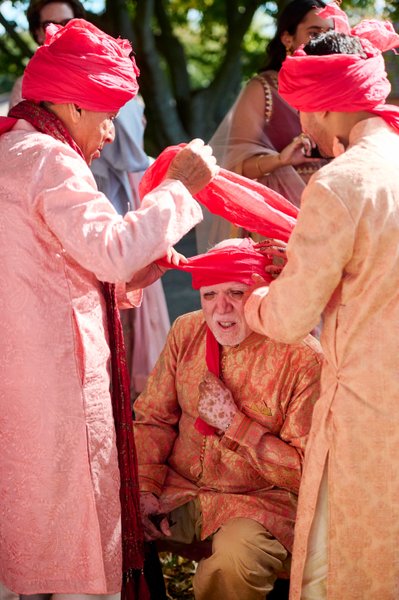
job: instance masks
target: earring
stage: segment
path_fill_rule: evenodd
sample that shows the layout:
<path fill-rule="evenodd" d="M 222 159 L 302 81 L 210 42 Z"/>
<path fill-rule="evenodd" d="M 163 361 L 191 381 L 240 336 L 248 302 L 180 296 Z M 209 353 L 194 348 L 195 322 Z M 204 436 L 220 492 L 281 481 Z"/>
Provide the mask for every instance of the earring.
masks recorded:
<path fill-rule="evenodd" d="M 286 56 L 292 56 L 294 53 L 294 48 L 291 46 L 286 46 Z"/>

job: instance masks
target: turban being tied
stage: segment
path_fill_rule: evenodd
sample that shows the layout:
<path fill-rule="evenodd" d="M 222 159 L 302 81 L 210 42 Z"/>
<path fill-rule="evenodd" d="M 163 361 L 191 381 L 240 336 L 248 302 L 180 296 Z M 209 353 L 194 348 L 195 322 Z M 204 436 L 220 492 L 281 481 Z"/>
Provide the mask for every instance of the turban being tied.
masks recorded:
<path fill-rule="evenodd" d="M 353 54 L 307 55 L 301 46 L 293 55 L 286 58 L 279 73 L 278 81 L 280 94 L 291 106 L 303 112 L 314 112 L 323 111 L 346 112 L 366 111 L 381 117 L 392 127 L 399 130 L 399 108 L 385 103 L 391 87 L 386 74 L 382 52 L 399 47 L 399 37 L 395 32 L 391 23 L 387 21 L 365 20 L 351 29 L 346 14 L 333 3 L 317 13 L 321 18 L 334 18 L 336 31 L 358 37 L 364 49 L 364 56 Z"/>
<path fill-rule="evenodd" d="M 52 24 L 46 28 L 46 38 L 43 46 L 38 48 L 25 69 L 22 86 L 22 95 L 24 99 L 36 102 L 45 101 L 56 103 L 73 103 L 83 109 L 99 112 L 118 112 L 123 105 L 138 93 L 137 77 L 139 72 L 132 54 L 132 48 L 128 40 L 114 38 L 106 34 L 92 24 L 82 19 L 73 19 L 64 27 Z"/>
<path fill-rule="evenodd" d="M 203 204 L 213 213 L 223 217 L 238 226 L 265 236 L 277 238 L 283 241 L 288 240 L 295 224 L 298 209 L 282 196 L 276 192 L 257 182 L 226 170 L 221 169 L 211 182 L 195 195 L 196 199 Z M 265 267 L 272 264 L 272 257 L 265 255 L 258 250 L 251 239 L 246 238 L 236 244 L 226 245 L 209 250 L 207 253 L 188 258 L 188 262 L 173 266 L 163 258 L 157 262 L 163 266 L 172 267 L 192 274 L 193 289 L 228 282 L 239 282 L 248 285 L 253 284 L 252 274 L 262 275 L 266 283 L 270 283 L 272 277 L 265 271 Z M 181 146 L 171 146 L 164 151 L 145 173 L 140 183 L 140 195 L 141 199 L 165 178 L 169 164 Z M 211 330 L 207 327 L 206 344 L 206 363 L 209 370 L 218 377 L 220 373 L 220 348 Z M 216 432 L 214 428 L 198 417 L 195 424 L 199 432 L 207 436 Z"/>

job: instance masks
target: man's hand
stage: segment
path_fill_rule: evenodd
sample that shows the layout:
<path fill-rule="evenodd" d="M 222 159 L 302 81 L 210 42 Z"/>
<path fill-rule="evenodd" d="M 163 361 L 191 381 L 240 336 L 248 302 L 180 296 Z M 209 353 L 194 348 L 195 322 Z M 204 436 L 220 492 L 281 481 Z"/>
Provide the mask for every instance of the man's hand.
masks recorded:
<path fill-rule="evenodd" d="M 130 281 L 126 284 L 126 291 L 128 292 L 139 289 L 142 289 L 150 285 L 159 279 L 170 267 L 161 266 L 156 263 L 151 263 L 142 269 L 136 272 Z M 166 258 L 170 264 L 176 266 L 180 263 L 186 263 L 187 261 L 186 257 L 178 252 L 172 247 L 170 247 L 167 252 Z"/>
<path fill-rule="evenodd" d="M 267 239 L 260 242 L 255 245 L 255 248 L 263 254 L 273 260 L 273 264 L 266 267 L 265 271 L 275 278 L 280 274 L 284 267 L 287 261 L 286 252 L 286 248 L 287 244 L 280 240 L 271 239 Z"/>
<path fill-rule="evenodd" d="M 199 395 L 198 410 L 200 418 L 220 431 L 225 432 L 230 425 L 234 417 L 238 410 L 230 390 L 226 387 L 220 379 L 210 372 L 208 372 L 199 386 Z"/>
<path fill-rule="evenodd" d="M 211 147 L 207 145 L 200 139 L 194 139 L 178 152 L 171 162 L 166 174 L 166 178 L 176 179 L 181 181 L 189 191 L 193 195 L 205 187 L 218 172 L 219 168 L 216 163 L 216 160 L 212 153 Z"/>
<path fill-rule="evenodd" d="M 171 532 L 169 526 L 167 516 L 162 513 L 159 499 L 152 492 L 144 492 L 140 494 L 140 503 L 141 515 L 144 531 L 144 536 L 147 541 L 151 541 L 159 538 L 163 536 L 170 536 Z"/>

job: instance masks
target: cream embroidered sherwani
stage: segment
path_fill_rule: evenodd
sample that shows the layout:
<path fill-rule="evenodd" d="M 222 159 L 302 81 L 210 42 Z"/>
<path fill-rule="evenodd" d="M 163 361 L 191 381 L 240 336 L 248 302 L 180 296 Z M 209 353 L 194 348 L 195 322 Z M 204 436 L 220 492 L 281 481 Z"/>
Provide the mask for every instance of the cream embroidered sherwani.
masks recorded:
<path fill-rule="evenodd" d="M 288 262 L 279 278 L 271 284 L 267 296 L 264 289 L 253 292 L 245 308 L 249 325 L 279 341 L 296 342 L 315 326 L 323 311 L 324 321 L 321 341 L 325 356 L 322 374 L 322 393 L 315 410 L 307 449 L 299 502 L 291 582 L 291 599 L 299 600 L 309 534 L 324 466 L 328 456 L 328 600 L 397 600 L 399 596 L 399 222 L 399 136 L 379 118 L 371 118 L 357 124 L 352 130 L 348 150 L 313 176 L 303 195 L 300 216 L 287 248 Z"/>
<path fill-rule="evenodd" d="M 194 498 L 199 497 L 203 516 L 202 539 L 215 532 L 224 522 L 235 517 L 247 517 L 258 521 L 288 549 L 292 549 L 293 529 L 304 448 L 308 433 L 314 403 L 318 397 L 321 356 L 317 341 L 310 336 L 304 342 L 288 347 L 252 332 L 239 346 L 222 348 L 222 378 L 232 394 L 240 410 L 223 436 L 203 436 L 193 427 L 198 414 L 198 386 L 207 371 L 205 360 L 206 325 L 201 310 L 180 317 L 173 326 L 164 349 L 144 391 L 135 402 L 136 421 L 134 425 L 139 467 L 140 489 L 160 496 L 163 509 L 168 512 Z"/>
<path fill-rule="evenodd" d="M 116 282 L 121 289 L 135 271 L 165 254 L 166 250 L 201 219 L 201 209 L 179 181 L 167 181 L 146 197 L 139 211 L 120 217 L 105 196 L 98 191 L 89 167 L 73 149 L 49 136 L 40 133 L 21 120 L 12 130 L 0 136 L 0 199 L 0 317 L 2 337 L 0 355 L 0 581 L 16 593 L 106 594 L 121 591 L 121 550 L 119 478 L 111 402 L 106 314 L 100 281 Z M 132 300 L 140 303 L 140 293 L 135 293 Z"/>

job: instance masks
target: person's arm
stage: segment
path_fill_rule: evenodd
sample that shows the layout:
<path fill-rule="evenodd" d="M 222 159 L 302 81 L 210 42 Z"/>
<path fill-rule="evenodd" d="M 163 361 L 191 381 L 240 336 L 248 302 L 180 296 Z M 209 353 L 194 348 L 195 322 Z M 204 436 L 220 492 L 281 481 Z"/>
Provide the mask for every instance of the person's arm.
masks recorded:
<path fill-rule="evenodd" d="M 265 427 L 253 419 L 238 411 L 221 439 L 221 445 L 235 452 L 246 460 L 265 480 L 265 485 L 271 485 L 288 490 L 296 494 L 298 493 L 302 470 L 303 455 L 310 427 L 314 404 L 319 396 L 319 387 L 321 364 L 321 359 L 314 356 L 311 360 L 307 359 L 298 371 L 296 385 L 284 409 L 285 414 L 284 421 L 278 436 L 273 434 Z"/>
<path fill-rule="evenodd" d="M 323 311 L 341 280 L 346 266 L 353 254 L 355 234 L 355 224 L 346 207 L 335 193 L 316 179 L 308 185 L 304 194 L 298 220 L 287 247 L 287 263 L 279 277 L 267 287 L 256 288 L 246 302 L 244 309 L 246 319 L 251 329 L 284 343 L 294 343 L 304 338 L 319 322 Z"/>
<path fill-rule="evenodd" d="M 292 361 L 293 365 L 299 365 L 293 379 L 296 385 L 290 387 L 289 397 L 281 389 L 280 408 L 284 421 L 278 435 L 239 409 L 230 391 L 221 380 L 209 372 L 200 384 L 198 410 L 202 419 L 215 428 L 216 434 L 220 436 L 220 445 L 240 455 L 254 468 L 265 481 L 265 487 L 272 485 L 298 493 L 304 449 L 310 426 L 313 407 L 319 393 L 319 384 L 321 364 L 321 357 L 297 347 L 297 356 Z"/>
<path fill-rule="evenodd" d="M 41 216 L 63 247 L 81 266 L 94 273 L 99 280 L 111 282 L 130 281 L 136 272 L 165 255 L 170 247 L 202 219 L 201 208 L 191 195 L 186 185 L 177 179 L 178 175 L 163 181 L 153 192 L 147 194 L 138 210 L 129 212 L 123 217 L 119 216 L 104 195 L 96 190 L 94 180 L 88 168 L 72 150 L 67 147 L 61 156 L 58 150 L 51 149 L 43 165 L 46 175 L 44 181 L 35 181 L 34 201 Z M 191 172 L 193 186 L 195 179 L 192 168 Z M 202 173 L 201 182 L 206 182 Z M 193 156 L 192 166 L 196 160 Z M 169 177 L 175 175 L 171 171 Z"/>
<path fill-rule="evenodd" d="M 178 402 L 175 384 L 178 350 L 178 344 L 176 332 L 179 328 L 179 318 L 174 324 L 168 336 L 166 344 L 153 370 L 148 379 L 145 389 L 135 401 L 134 406 L 135 419 L 133 424 L 138 461 L 140 488 L 141 492 L 151 492 L 159 497 L 161 493 L 168 468 L 166 464 L 178 434 L 178 425 L 181 414 L 181 410 Z"/>
<path fill-rule="evenodd" d="M 299 165 L 310 161 L 304 156 L 303 149 L 307 146 L 306 137 L 297 135 L 280 153 L 273 147 L 264 131 L 265 123 L 265 93 L 262 83 L 259 79 L 253 78 L 247 85 L 241 94 L 234 110 L 231 127 L 230 144 L 238 148 L 247 144 L 246 157 L 242 150 L 243 159 L 240 163 L 230 165 L 231 169 L 251 179 L 259 179 L 282 167 Z M 232 158 L 234 155 L 234 147 L 231 153 Z M 240 154 L 237 148 L 237 157 Z"/>

